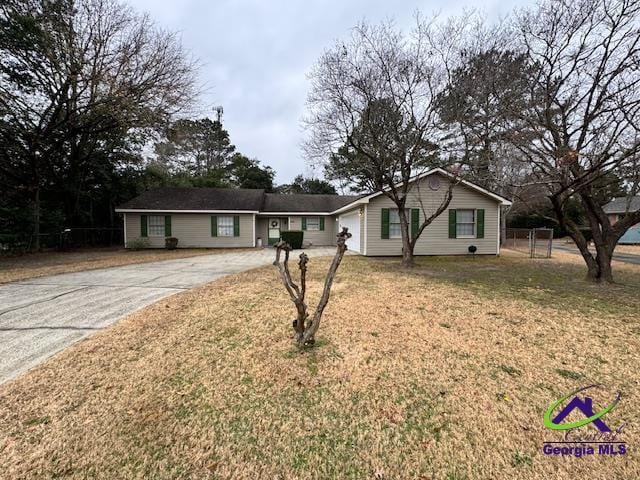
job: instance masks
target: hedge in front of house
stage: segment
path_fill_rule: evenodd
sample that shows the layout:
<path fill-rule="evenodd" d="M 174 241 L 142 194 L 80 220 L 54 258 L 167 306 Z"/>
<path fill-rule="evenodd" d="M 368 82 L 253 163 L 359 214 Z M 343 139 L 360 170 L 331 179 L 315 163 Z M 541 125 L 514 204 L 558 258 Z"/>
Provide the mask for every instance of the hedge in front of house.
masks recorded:
<path fill-rule="evenodd" d="M 289 244 L 294 249 L 298 249 L 302 248 L 303 238 L 303 231 L 296 231 L 290 230 L 292 231 L 281 231 L 281 239 Z"/>

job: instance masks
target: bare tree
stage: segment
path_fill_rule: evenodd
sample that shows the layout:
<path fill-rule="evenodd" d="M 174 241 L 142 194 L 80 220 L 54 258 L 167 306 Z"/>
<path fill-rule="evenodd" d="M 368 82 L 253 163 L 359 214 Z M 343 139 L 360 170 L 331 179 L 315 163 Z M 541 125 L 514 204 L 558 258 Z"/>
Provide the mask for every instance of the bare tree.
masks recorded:
<path fill-rule="evenodd" d="M 640 151 L 640 3 L 636 0 L 548 0 L 533 9 L 521 11 L 514 24 L 515 34 L 529 65 L 534 67 L 530 87 L 531 102 L 526 110 L 512 112 L 523 125 L 522 134 L 512 136 L 513 143 L 527 163 L 531 173 L 531 181 L 544 186 L 558 222 L 567 229 L 587 264 L 589 278 L 595 281 L 613 281 L 611 261 L 613 251 L 619 239 L 629 227 L 640 221 L 640 212 L 630 212 L 620 221 L 612 225 L 597 198 L 596 186 L 606 175 L 627 178 L 638 158 Z M 587 239 L 577 224 L 567 217 L 566 207 L 572 198 L 577 198 L 584 208 L 593 239 L 595 254 L 590 251 Z"/>
<path fill-rule="evenodd" d="M 526 110 L 529 100 L 529 73 L 534 70 L 528 64 L 524 55 L 509 50 L 509 44 L 505 41 L 503 28 L 494 28 L 483 36 L 487 40 L 477 47 L 472 46 L 464 51 L 464 63 L 453 70 L 449 86 L 439 99 L 440 113 L 443 122 L 451 127 L 452 137 L 460 150 L 461 166 L 466 177 L 484 188 L 516 201 L 520 199 L 520 185 L 529 170 L 521 161 L 519 153 L 508 141 L 514 133 L 522 131 L 522 125 L 510 114 L 515 110 Z M 501 237 L 504 241 L 506 226 L 506 218 L 512 206 L 503 206 L 501 217 Z"/>
<path fill-rule="evenodd" d="M 389 22 L 374 26 L 362 24 L 355 28 L 349 42 L 338 44 L 324 53 L 310 75 L 312 86 L 308 101 L 309 113 L 306 123 L 311 134 L 305 146 L 308 157 L 325 164 L 329 179 L 349 179 L 357 190 L 383 193 L 398 207 L 403 247 L 403 265 L 412 266 L 414 248 L 420 235 L 429 224 L 448 207 L 454 185 L 460 180 L 454 174 L 440 205 L 425 212 L 418 228 L 411 231 L 406 206 L 413 178 L 426 170 L 453 164 L 455 160 L 444 147 L 446 141 L 437 106 L 437 98 L 448 86 L 450 69 L 459 56 L 455 43 L 467 31 L 462 21 L 440 25 L 435 18 L 427 21 L 417 16 L 415 28 L 406 37 Z"/>
<path fill-rule="evenodd" d="M 34 228 L 37 241 L 40 224 L 40 191 L 51 184 L 54 176 L 64 176 L 64 185 L 74 192 L 68 208 L 73 212 L 79 209 L 81 194 L 88 179 L 105 168 L 95 163 L 109 156 L 96 154 L 120 151 L 140 141 L 145 132 L 158 127 L 189 105 L 195 94 L 195 65 L 182 47 L 176 34 L 165 32 L 156 27 L 147 15 L 137 15 L 131 8 L 114 0 L 45 1 L 41 0 L 5 0 L 0 7 L 0 143 L 0 152 L 11 152 L 0 163 L 0 173 L 32 195 L 34 206 Z"/>
<path fill-rule="evenodd" d="M 309 318 L 306 301 L 306 277 L 308 257 L 305 253 L 300 253 L 298 265 L 300 272 L 300 287 L 293 281 L 288 264 L 291 247 L 287 242 L 281 241 L 276 244 L 276 258 L 273 264 L 278 267 L 283 283 L 296 307 L 297 315 L 293 322 L 293 326 L 296 332 L 296 340 L 299 346 L 312 346 L 315 342 L 315 335 L 319 327 L 324 310 L 328 303 L 333 282 L 338 268 L 347 249 L 346 241 L 351 235 L 346 227 L 337 236 L 337 247 L 336 252 L 327 274 L 320 300 L 312 317 Z M 284 262 L 279 261 L 284 251 Z"/>

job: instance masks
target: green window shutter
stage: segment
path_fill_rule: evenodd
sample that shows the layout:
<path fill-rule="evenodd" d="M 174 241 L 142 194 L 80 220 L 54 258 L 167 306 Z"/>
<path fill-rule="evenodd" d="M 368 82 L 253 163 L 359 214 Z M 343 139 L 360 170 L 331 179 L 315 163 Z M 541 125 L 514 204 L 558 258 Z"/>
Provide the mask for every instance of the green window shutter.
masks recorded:
<path fill-rule="evenodd" d="M 384 208 L 382 209 L 381 210 L 381 238 L 384 239 L 389 239 L 389 210 L 388 208 Z"/>
<path fill-rule="evenodd" d="M 449 212 L 449 238 L 457 238 L 456 231 L 456 224 L 457 222 L 456 217 L 457 217 L 455 209 L 450 209 Z"/>
<path fill-rule="evenodd" d="M 305 231 L 307 227 L 306 222 L 306 217 L 302 217 L 301 221 L 302 223 L 302 230 Z"/>
<path fill-rule="evenodd" d="M 234 237 L 239 237 L 240 235 L 240 218 L 237 214 L 235 217 L 234 215 Z"/>
<path fill-rule="evenodd" d="M 211 216 L 211 236 L 213 237 L 217 237 L 217 216 Z"/>
<path fill-rule="evenodd" d="M 325 221 L 324 217 L 320 217 L 319 222 L 319 227 L 320 231 L 324 231 L 325 227 Z"/>
<path fill-rule="evenodd" d="M 170 215 L 166 215 L 165 218 L 165 237 L 171 237 L 172 235 L 171 221 L 171 217 Z"/>
<path fill-rule="evenodd" d="M 141 237 L 146 237 L 148 236 L 147 223 L 147 215 L 141 215 L 140 217 Z"/>
<path fill-rule="evenodd" d="M 416 236 L 419 229 L 419 209 L 411 209 L 411 234 L 413 238 Z"/>
<path fill-rule="evenodd" d="M 477 222 L 476 227 L 476 238 L 480 238 L 478 239 L 484 238 L 484 230 L 485 210 L 484 209 L 480 209 L 476 210 L 476 217 L 477 215 L 476 222 Z"/>

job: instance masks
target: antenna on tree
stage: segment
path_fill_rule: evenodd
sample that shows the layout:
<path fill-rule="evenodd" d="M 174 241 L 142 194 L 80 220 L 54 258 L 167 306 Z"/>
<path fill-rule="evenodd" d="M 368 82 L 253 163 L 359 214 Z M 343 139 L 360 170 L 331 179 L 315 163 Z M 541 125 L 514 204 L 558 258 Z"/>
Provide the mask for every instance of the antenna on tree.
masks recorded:
<path fill-rule="evenodd" d="M 221 125 L 222 120 L 222 116 L 224 111 L 222 106 L 217 106 L 213 108 L 213 109 L 216 114 L 217 118 L 217 120 Z"/>

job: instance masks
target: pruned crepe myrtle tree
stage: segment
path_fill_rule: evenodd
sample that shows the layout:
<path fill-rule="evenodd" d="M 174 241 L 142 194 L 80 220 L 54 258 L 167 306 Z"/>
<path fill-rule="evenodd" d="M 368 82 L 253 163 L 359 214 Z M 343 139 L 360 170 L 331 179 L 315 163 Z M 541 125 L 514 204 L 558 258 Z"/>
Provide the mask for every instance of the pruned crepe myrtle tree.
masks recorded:
<path fill-rule="evenodd" d="M 276 258 L 274 263 L 278 268 L 283 283 L 292 301 L 296 307 L 297 315 L 293 323 L 293 327 L 296 333 L 296 341 L 299 346 L 312 346 L 315 342 L 315 335 L 319 327 L 324 310 L 329 300 L 332 285 L 338 268 L 347 249 L 346 241 L 351 235 L 346 227 L 337 236 L 337 245 L 336 252 L 326 276 L 321 297 L 313 316 L 309 316 L 306 300 L 306 275 L 309 258 L 305 253 L 300 253 L 298 264 L 300 272 L 300 286 L 293 281 L 289 267 L 289 255 L 292 249 L 287 242 L 281 241 L 276 244 Z M 281 262 L 281 257 L 284 252 L 284 260 Z"/>
<path fill-rule="evenodd" d="M 451 31 L 437 26 L 435 20 L 428 22 L 418 17 L 410 36 L 404 36 L 389 23 L 373 26 L 362 24 L 354 29 L 351 39 L 346 43 L 337 45 L 324 53 L 310 75 L 312 86 L 308 101 L 310 113 L 305 121 L 311 134 L 305 146 L 308 157 L 324 163 L 329 179 L 348 179 L 359 190 L 384 193 L 398 207 L 403 248 L 403 266 L 413 265 L 413 250 L 420 235 L 429 224 L 446 209 L 451 199 L 453 187 L 459 180 L 453 176 L 438 205 L 424 206 L 419 228 L 411 232 L 406 209 L 411 180 L 415 175 L 437 166 L 445 166 L 449 158 L 441 146 L 442 129 L 438 114 L 437 99 L 448 83 L 448 64 L 442 58 L 455 56 L 456 35 L 448 36 Z"/>
<path fill-rule="evenodd" d="M 611 262 L 613 251 L 619 239 L 630 226 L 640 222 L 640 211 L 630 212 L 613 226 L 597 198 L 597 187 L 606 177 L 627 179 L 630 191 L 637 191 L 640 147 L 640 3 L 636 0 L 552 0 L 541 3 L 538 8 L 522 11 L 514 23 L 515 45 L 519 45 L 530 66 L 535 66 L 530 85 L 531 106 L 523 111 L 513 111 L 513 116 L 522 126 L 522 134 L 510 139 L 530 168 L 531 182 L 544 186 L 558 222 L 570 233 L 588 267 L 588 278 L 597 281 L 613 281 Z M 593 238 L 595 254 L 589 250 L 588 242 L 576 223 L 567 216 L 567 207 L 573 199 L 578 199 L 583 206 Z"/>

